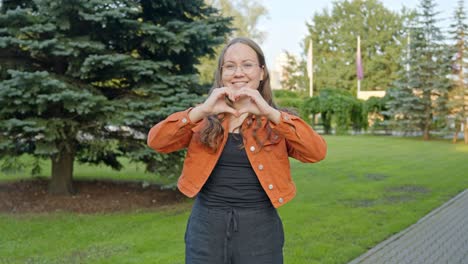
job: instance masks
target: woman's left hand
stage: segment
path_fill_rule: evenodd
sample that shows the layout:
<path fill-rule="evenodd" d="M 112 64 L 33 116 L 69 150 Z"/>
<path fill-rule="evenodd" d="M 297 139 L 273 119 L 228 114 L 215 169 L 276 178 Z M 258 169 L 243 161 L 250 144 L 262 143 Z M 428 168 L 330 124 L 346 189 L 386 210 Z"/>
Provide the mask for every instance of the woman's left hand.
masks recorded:
<path fill-rule="evenodd" d="M 280 112 L 268 104 L 259 92 L 258 90 L 244 87 L 234 93 L 234 105 L 239 114 L 248 113 L 256 115 L 266 116 L 269 119 L 278 124 L 280 116 Z"/>

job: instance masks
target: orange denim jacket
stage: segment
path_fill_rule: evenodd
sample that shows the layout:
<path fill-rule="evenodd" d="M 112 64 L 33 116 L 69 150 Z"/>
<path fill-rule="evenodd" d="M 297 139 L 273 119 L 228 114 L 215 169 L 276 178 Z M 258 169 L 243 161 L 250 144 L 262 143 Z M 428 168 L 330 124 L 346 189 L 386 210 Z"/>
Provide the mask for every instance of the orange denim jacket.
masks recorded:
<path fill-rule="evenodd" d="M 262 116 L 262 127 L 257 130 L 257 136 L 263 141 L 263 147 L 259 147 L 252 135 L 254 124 L 248 128 L 247 123 L 252 121 L 244 122 L 242 127 L 245 148 L 249 160 L 262 186 L 275 208 L 277 208 L 291 200 L 296 195 L 296 188 L 291 178 L 290 165 L 288 157 L 292 157 L 300 161 L 312 163 L 317 162 L 325 158 L 327 148 L 325 140 L 300 118 L 285 112 L 281 112 L 281 122 L 276 125 Z M 194 123 L 190 121 L 188 114 L 191 108 L 184 111 L 173 113 L 164 120 L 152 127 L 148 135 L 147 144 L 159 153 L 168 153 L 188 147 L 182 171 L 177 184 L 180 191 L 188 197 L 194 197 L 202 188 L 217 163 L 228 137 L 228 119 L 223 120 L 224 134 L 222 142 L 215 153 L 199 141 L 200 131 L 207 119 Z M 274 135 L 268 140 L 266 126 L 270 126 Z"/>

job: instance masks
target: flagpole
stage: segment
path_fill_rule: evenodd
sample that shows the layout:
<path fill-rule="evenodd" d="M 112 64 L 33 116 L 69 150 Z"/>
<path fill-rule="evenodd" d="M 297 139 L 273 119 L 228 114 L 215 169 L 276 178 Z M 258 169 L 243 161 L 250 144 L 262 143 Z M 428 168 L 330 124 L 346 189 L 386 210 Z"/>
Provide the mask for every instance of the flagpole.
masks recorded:
<path fill-rule="evenodd" d="M 309 43 L 309 47 L 307 57 L 307 70 L 309 78 L 309 97 L 312 97 L 313 95 L 313 43 L 312 38 Z"/>
<path fill-rule="evenodd" d="M 357 39 L 357 61 L 358 59 L 360 63 L 361 58 L 360 49 L 360 37 L 358 34 Z M 360 85 L 361 87 L 361 79 L 358 75 L 357 82 L 357 98 L 359 98 L 359 96 L 361 88 Z M 357 66 L 358 67 L 360 67 L 359 63 Z M 358 70 L 359 72 L 359 69 Z"/>

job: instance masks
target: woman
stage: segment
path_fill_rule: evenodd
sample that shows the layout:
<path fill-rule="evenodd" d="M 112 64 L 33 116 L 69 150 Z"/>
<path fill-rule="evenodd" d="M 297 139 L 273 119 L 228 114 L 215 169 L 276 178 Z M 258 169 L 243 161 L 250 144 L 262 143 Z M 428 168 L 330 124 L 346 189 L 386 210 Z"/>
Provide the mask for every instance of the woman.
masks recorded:
<path fill-rule="evenodd" d="M 181 192 L 190 197 L 196 197 L 188 223 L 185 236 L 187 264 L 215 264 L 226 263 L 257 264 L 266 263 L 270 264 L 283 263 L 283 252 L 284 237 L 282 223 L 275 209 L 289 201 L 295 196 L 296 189 L 290 174 L 289 156 L 304 162 L 317 162 L 325 158 L 326 152 L 326 143 L 313 129 L 297 116 L 278 110 L 273 101 L 268 72 L 263 53 L 256 43 L 246 38 L 236 38 L 229 42 L 223 50 L 219 58 L 214 84 L 204 104 L 171 115 L 151 129 L 148 136 L 148 145 L 160 153 L 167 153 L 184 148 L 188 148 L 181 176 L 178 181 L 178 187 Z"/>

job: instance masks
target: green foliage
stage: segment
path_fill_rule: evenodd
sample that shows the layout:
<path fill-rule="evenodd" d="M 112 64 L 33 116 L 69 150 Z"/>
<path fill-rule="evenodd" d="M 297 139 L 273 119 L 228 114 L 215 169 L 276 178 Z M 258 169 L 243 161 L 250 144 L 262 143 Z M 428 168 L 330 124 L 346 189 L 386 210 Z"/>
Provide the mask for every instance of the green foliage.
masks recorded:
<path fill-rule="evenodd" d="M 313 115 L 320 114 L 324 128 L 326 134 L 331 134 L 332 130 L 332 124 L 335 123 L 336 134 L 346 134 L 351 126 L 356 131 L 360 131 L 367 128 L 367 110 L 363 101 L 357 99 L 348 91 L 337 89 L 322 89 L 318 96 L 306 99 L 304 103 L 304 112 Z"/>
<path fill-rule="evenodd" d="M 403 52 L 401 56 L 401 68 L 398 79 L 395 83 L 395 89 L 389 90 L 390 101 L 388 102 L 389 110 L 389 114 L 393 116 L 394 124 L 396 127 L 404 131 L 411 131 L 418 130 L 422 132 L 423 136 L 426 140 L 430 138 L 430 131 L 435 128 L 434 119 L 444 120 L 447 114 L 447 105 L 448 93 L 451 83 L 447 77 L 450 73 L 450 58 L 452 51 L 445 43 L 443 45 L 444 37 L 440 29 L 436 24 L 436 17 L 437 13 L 434 9 L 435 5 L 433 0 L 421 0 L 420 6 L 414 25 L 408 28 L 409 35 L 407 43 L 407 47 Z"/>
<path fill-rule="evenodd" d="M 168 1 L 62 0 L 56 1 L 46 0 L 26 1 L 9 1 L 3 5 L 0 14 L 0 138 L 0 156 L 13 156 L 27 153 L 48 159 L 65 151 L 72 153 L 80 161 L 95 164 L 103 163 L 117 169 L 122 167 L 117 158 L 124 155 L 135 161 L 145 161 L 149 170 L 160 173 L 176 174 L 184 152 L 167 155 L 158 155 L 146 147 L 145 137 L 150 127 L 175 111 L 184 109 L 200 101 L 199 94 L 203 93 L 198 84 L 196 65 L 200 57 L 214 52 L 214 47 L 222 43 L 229 30 L 227 26 L 229 20 L 220 16 L 217 10 L 205 5 L 202 0 L 190 1 Z"/>
<path fill-rule="evenodd" d="M 309 91 L 309 79 L 307 75 L 307 68 L 305 60 L 298 60 L 292 55 L 286 52 L 287 59 L 287 63 L 283 70 L 285 74 L 284 79 L 281 83 L 283 89 L 293 90 L 303 92 Z"/>
<path fill-rule="evenodd" d="M 388 113 L 388 109 L 387 105 L 389 100 L 389 93 L 387 92 L 385 96 L 381 98 L 377 97 L 370 97 L 364 102 L 364 106 L 368 115 L 368 120 L 370 121 L 369 126 L 372 131 L 381 130 L 385 130 L 388 134 L 389 130 L 388 123 L 391 117 L 386 113 Z M 387 91 L 391 91 L 391 88 L 387 90 Z"/>
<path fill-rule="evenodd" d="M 287 111 L 300 116 L 304 120 L 309 120 L 309 113 L 305 110 L 304 105 L 304 101 L 306 97 L 305 93 L 301 93 L 300 91 L 284 90 L 273 90 L 274 100 L 276 104 L 280 110 Z"/>
<path fill-rule="evenodd" d="M 304 54 L 307 54 L 308 43 L 313 40 L 314 72 L 314 90 L 318 91 L 328 87 L 336 87 L 353 92 L 357 91 L 356 60 L 357 37 L 361 35 L 361 53 L 364 69 L 364 78 L 361 82 L 362 90 L 385 90 L 396 78 L 395 72 L 401 67 L 395 59 L 400 55 L 404 19 L 410 16 L 408 12 L 396 13 L 389 10 L 378 0 L 363 1 L 359 0 L 351 1 L 334 1 L 330 11 L 326 9 L 314 15 L 311 23 L 307 25 L 310 34 L 303 40 Z"/>
<path fill-rule="evenodd" d="M 453 115 L 456 128 L 461 129 L 463 123 L 466 132 L 465 137 L 465 142 L 468 142 L 468 86 L 465 80 L 468 79 L 468 24 L 466 12 L 463 0 L 460 0 L 454 14 L 454 22 L 451 26 L 451 35 L 454 42 L 454 49 L 456 53 L 452 61 L 452 73 L 456 76 L 454 82 L 452 90 L 450 92 L 450 100 L 448 104 L 450 111 Z"/>
<path fill-rule="evenodd" d="M 284 98 L 301 98 L 305 96 L 306 95 L 297 91 L 287 90 L 282 89 L 280 90 L 273 90 L 273 93 L 276 101 L 281 100 Z"/>

